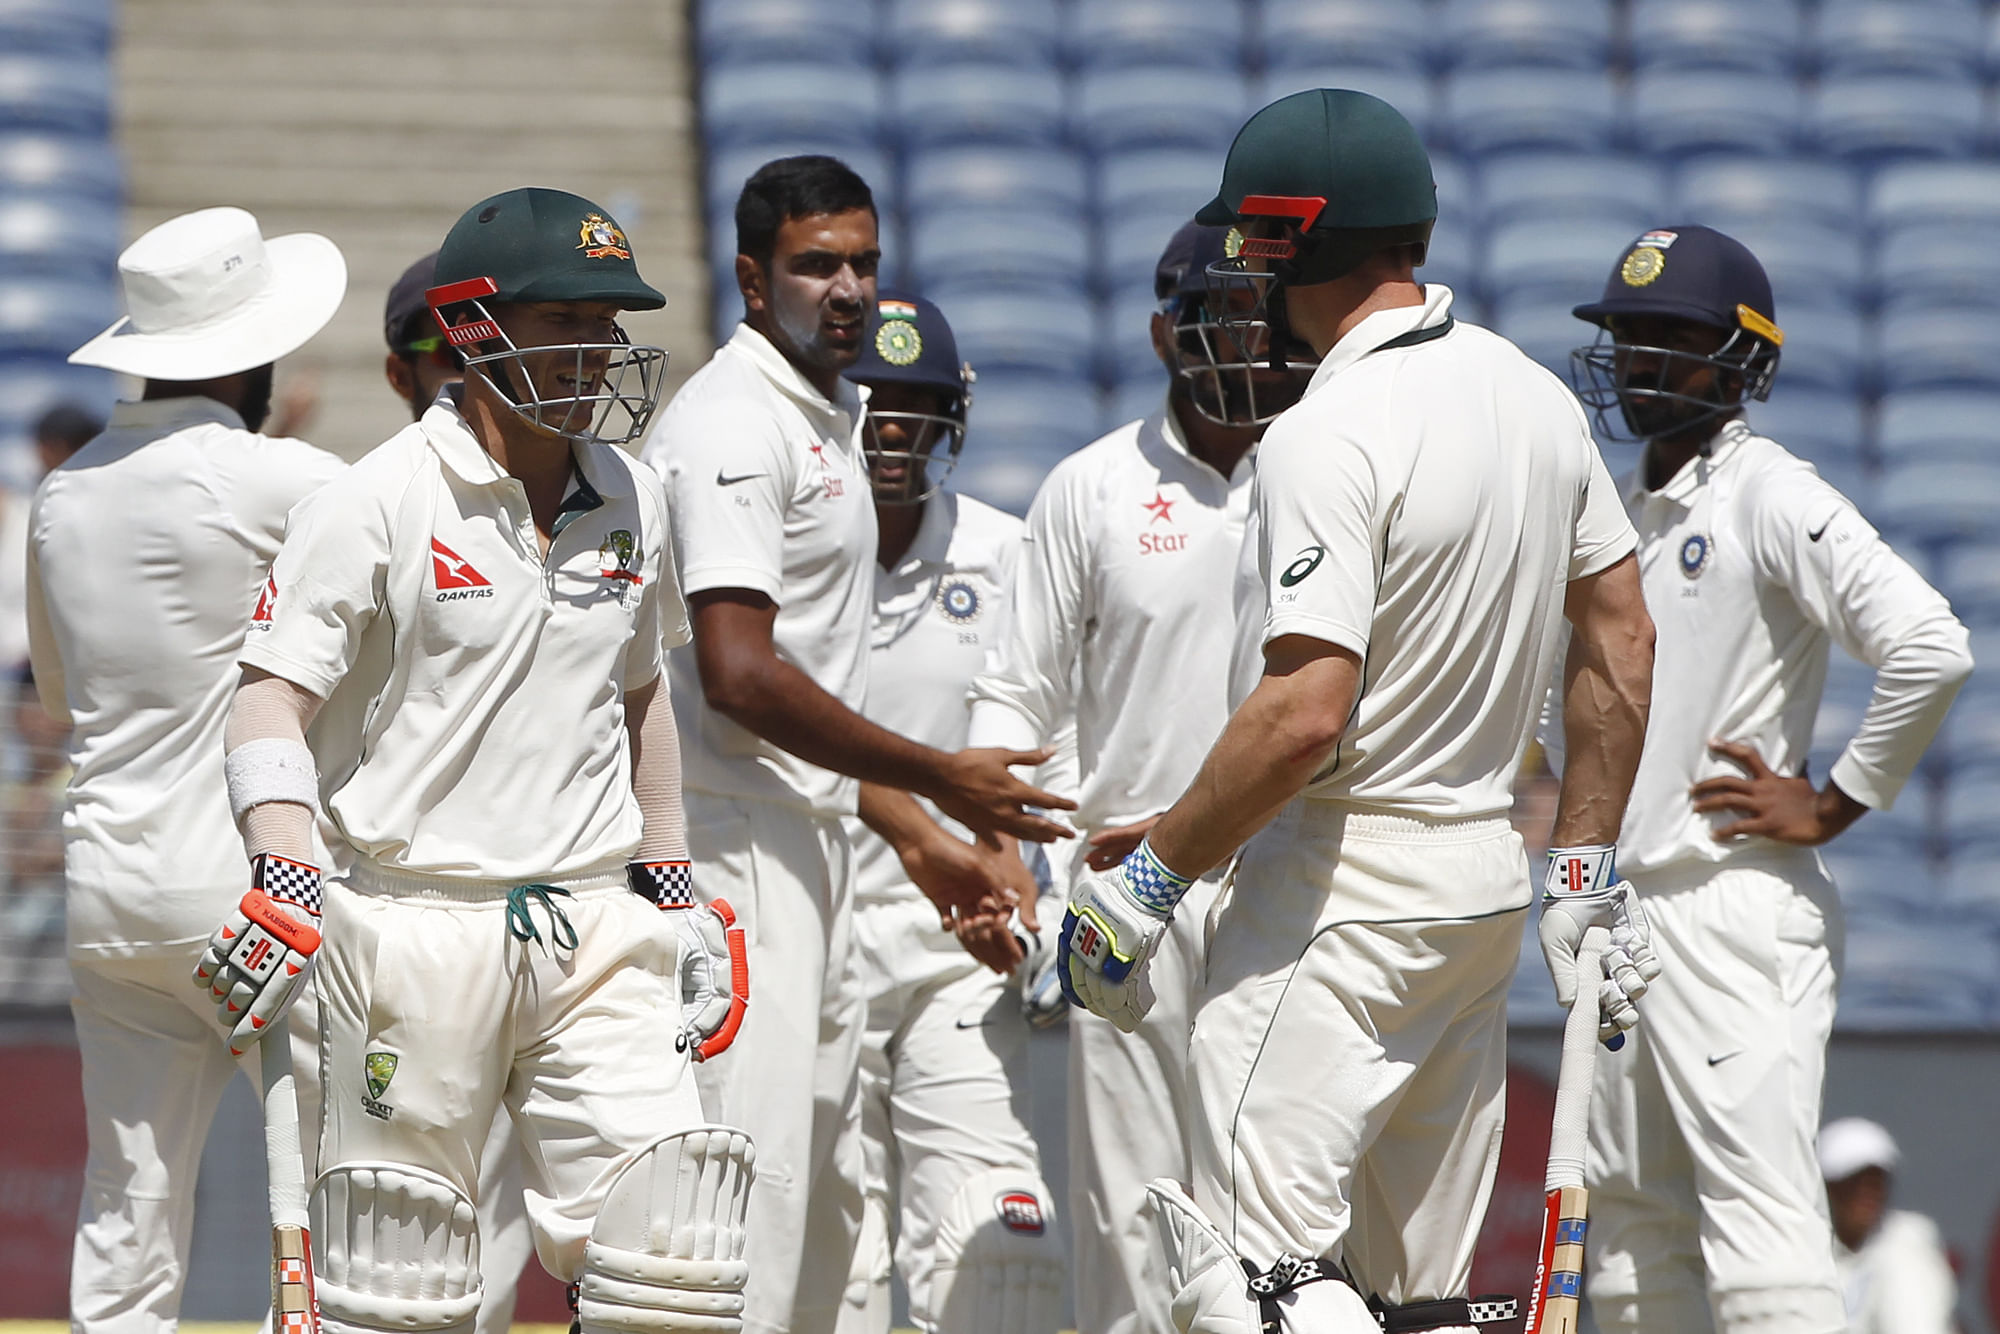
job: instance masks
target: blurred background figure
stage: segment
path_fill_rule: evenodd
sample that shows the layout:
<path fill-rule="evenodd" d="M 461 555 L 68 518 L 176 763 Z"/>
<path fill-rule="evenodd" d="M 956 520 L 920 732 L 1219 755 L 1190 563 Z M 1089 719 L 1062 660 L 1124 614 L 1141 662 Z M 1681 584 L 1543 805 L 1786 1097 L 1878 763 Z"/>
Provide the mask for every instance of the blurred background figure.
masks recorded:
<path fill-rule="evenodd" d="M 40 473 L 44 475 L 69 458 L 104 429 L 105 421 L 100 415 L 74 402 L 62 401 L 52 406 L 37 419 L 33 429 L 35 447 Z"/>
<path fill-rule="evenodd" d="M 385 304 L 384 329 L 388 350 L 383 371 L 393 391 L 410 406 L 412 419 L 420 419 L 444 385 L 461 381 L 464 367 L 460 356 L 445 344 L 424 294 L 434 283 L 436 251 L 412 263 L 390 288 Z"/>
<path fill-rule="evenodd" d="M 1888 1207 L 1893 1175 L 1901 1153 L 1884 1127 L 1858 1116 L 1828 1122 L 1821 1130 L 1817 1149 L 1836 1241 L 1836 1261 L 1845 1297 L 1849 1334 L 1953 1334 L 1957 1283 L 1937 1226 L 1924 1215 Z"/>

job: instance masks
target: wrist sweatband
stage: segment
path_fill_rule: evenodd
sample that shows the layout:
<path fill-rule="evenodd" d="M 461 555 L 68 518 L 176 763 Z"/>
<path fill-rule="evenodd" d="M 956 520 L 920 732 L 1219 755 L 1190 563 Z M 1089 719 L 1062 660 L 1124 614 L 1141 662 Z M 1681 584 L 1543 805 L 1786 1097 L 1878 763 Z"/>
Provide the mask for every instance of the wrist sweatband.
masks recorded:
<path fill-rule="evenodd" d="M 691 864 L 685 860 L 635 861 L 627 864 L 628 884 L 633 891 L 662 909 L 694 907 L 695 901 L 692 888 Z"/>
<path fill-rule="evenodd" d="M 229 752 L 225 759 L 224 774 L 233 817 L 239 824 L 248 809 L 267 802 L 292 802 L 317 812 L 319 807 L 318 776 L 312 752 L 303 741 L 277 738 L 263 738 L 245 742 Z"/>
<path fill-rule="evenodd" d="M 1551 849 L 1544 890 L 1546 899 L 1594 895 L 1610 888 L 1616 881 L 1614 862 L 1616 845 L 1591 845 L 1579 847 Z"/>
<path fill-rule="evenodd" d="M 1120 866 L 1128 888 L 1139 901 L 1162 915 L 1170 915 L 1193 883 L 1193 879 L 1179 875 L 1165 866 L 1151 850 L 1149 840 L 1142 841 Z"/>

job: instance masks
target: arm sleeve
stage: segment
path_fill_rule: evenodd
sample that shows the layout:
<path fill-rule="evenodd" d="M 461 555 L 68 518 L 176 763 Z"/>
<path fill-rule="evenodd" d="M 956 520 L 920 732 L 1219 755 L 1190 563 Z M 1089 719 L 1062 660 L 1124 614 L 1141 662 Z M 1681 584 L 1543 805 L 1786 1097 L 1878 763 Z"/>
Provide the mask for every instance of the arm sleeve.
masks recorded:
<path fill-rule="evenodd" d="M 1968 634 L 1941 595 L 1889 546 L 1846 498 L 1800 463 L 1796 468 L 1747 480 L 1755 561 L 1760 575 L 1787 589 L 1803 613 L 1855 658 L 1876 668 L 1875 688 L 1860 726 L 1832 767 L 1831 780 L 1852 798 L 1872 808 L 1889 809 L 1932 740 L 1972 666 Z"/>
<path fill-rule="evenodd" d="M 390 557 L 389 518 L 379 501 L 359 488 L 331 484 L 295 508 L 286 536 L 271 569 L 267 617 L 250 625 L 239 661 L 290 681 L 325 700 L 355 662 L 364 633 L 383 605 Z"/>
<path fill-rule="evenodd" d="M 277 740 L 306 744 L 305 735 L 323 702 L 292 682 L 272 675 L 243 681 L 235 693 L 225 731 L 225 755 L 250 741 Z M 241 827 L 247 857 L 267 852 L 311 862 L 318 860 L 313 840 L 314 812 L 310 807 L 289 800 L 260 802 L 244 812 Z"/>
<path fill-rule="evenodd" d="M 48 613 L 31 521 L 30 534 L 26 556 L 25 590 L 29 653 L 37 692 L 43 709 L 56 721 L 66 724 L 73 722 L 67 700 L 64 667 L 53 625 Z"/>
<path fill-rule="evenodd" d="M 1272 429 L 1260 451 L 1258 497 L 1259 555 L 1266 605 L 1261 644 L 1295 633 L 1367 655 L 1386 546 L 1386 523 L 1392 497 L 1385 497 L 1373 461 L 1355 441 L 1339 436 L 1308 443 L 1286 432 L 1272 445 Z"/>
<path fill-rule="evenodd" d="M 1568 576 L 1571 581 L 1599 573 L 1637 549 L 1637 534 L 1625 509 L 1616 484 L 1609 474 L 1600 452 L 1586 430 L 1582 446 L 1588 453 L 1588 472 L 1572 545 Z"/>
<path fill-rule="evenodd" d="M 757 591 L 777 603 L 781 587 L 786 509 L 796 484 L 796 466 L 771 423 L 721 420 L 715 411 L 691 411 L 667 422 L 656 461 L 672 515 L 673 553 L 680 575 L 680 587 L 689 595 L 713 589 L 739 588 Z"/>
<path fill-rule="evenodd" d="M 1087 504 L 1089 485 L 1073 466 L 1054 474 L 1031 506 L 1009 593 L 1011 624 L 970 689 L 972 709 L 967 746 L 1030 750 L 1052 740 L 1074 711 L 1074 671 L 1089 614 Z"/>
<path fill-rule="evenodd" d="M 642 841 L 634 859 L 641 861 L 685 861 L 690 859 L 685 829 L 680 750 L 667 679 L 663 674 L 652 686 L 628 693 L 626 700 L 626 720 L 633 753 L 632 788 L 643 819 Z"/>

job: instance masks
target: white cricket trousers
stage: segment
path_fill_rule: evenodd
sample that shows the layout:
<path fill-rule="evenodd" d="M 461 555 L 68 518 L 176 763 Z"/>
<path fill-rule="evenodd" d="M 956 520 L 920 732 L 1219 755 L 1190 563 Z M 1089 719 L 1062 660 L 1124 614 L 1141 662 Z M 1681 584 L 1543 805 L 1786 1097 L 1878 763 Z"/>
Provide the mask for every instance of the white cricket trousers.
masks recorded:
<path fill-rule="evenodd" d="M 1840 1334 L 1847 1326 L 1815 1151 L 1825 1064 L 1844 938 L 1838 896 L 1813 851 L 1754 850 L 1725 864 L 1683 865 L 1628 877 L 1640 893 L 1663 971 L 1640 1003 L 1641 1022 L 1620 1054 L 1599 1053 L 1591 1111 L 1588 1176 L 1591 1212 L 1586 1293 L 1604 1334 Z"/>
<path fill-rule="evenodd" d="M 745 1330 L 752 1334 L 830 1334 L 835 1329 L 861 1225 L 864 1169 L 860 1139 L 858 1067 L 864 1012 L 852 948 L 852 865 L 848 840 L 839 820 L 772 803 L 687 790 L 684 795 L 697 893 L 705 900 L 728 899 L 746 932 L 751 990 L 743 1025 L 729 1052 L 696 1068 L 705 1106 L 716 1119 L 746 1130 L 757 1143 L 756 1176 L 748 1208 Z"/>
<path fill-rule="evenodd" d="M 563 1283 L 573 1280 L 605 1192 L 632 1155 L 661 1137 L 705 1120 L 685 1052 L 676 1048 L 681 1022 L 674 933 L 657 908 L 629 890 L 622 865 L 580 878 L 549 881 L 572 894 L 523 904 L 539 940 L 520 940 L 509 930 L 508 884 L 398 874 L 364 866 L 328 886 L 318 968 L 323 1099 L 322 1170 L 365 1159 L 408 1164 L 440 1173 L 475 1202 L 495 1112 L 504 1107 L 519 1132 L 529 1220 L 542 1266 Z M 559 918 L 567 918 L 578 939 L 573 950 L 559 943 Z"/>
<path fill-rule="evenodd" d="M 925 898 L 857 907 L 854 924 L 855 949 L 868 1008 L 861 1057 L 861 1119 L 866 1170 L 866 1216 L 842 1315 L 841 1334 L 888 1334 L 891 1254 L 909 1292 L 911 1321 L 922 1331 L 935 1330 L 938 1316 L 930 1289 L 938 1224 L 969 1177 L 988 1170 L 1013 1170 L 1027 1183 L 1041 1184 L 1039 1152 L 1024 1120 L 1029 1100 L 1027 1028 L 1015 986 L 969 957 L 953 935 L 939 928 L 937 911 Z"/>
<path fill-rule="evenodd" d="M 1156 1002 L 1132 1035 L 1082 1008 L 1069 1010 L 1068 1207 L 1073 1237 L 1072 1277 L 1079 1334 L 1173 1334 L 1168 1273 L 1145 1204 L 1145 1188 L 1154 1178 L 1189 1181 L 1188 1114 L 1188 1046 L 1193 1002 L 1200 975 L 1201 942 L 1219 882 L 1198 880 L 1177 909 L 1166 937 L 1148 965 Z M 1091 873 L 1079 857 L 1072 868 L 1075 877 Z"/>
<path fill-rule="evenodd" d="M 1356 812 L 1323 801 L 1295 800 L 1242 853 L 1214 913 L 1191 1044 L 1193 1197 L 1242 1257 L 1263 1271 L 1283 1254 L 1342 1261 L 1362 1292 L 1394 1305 L 1467 1296 L 1474 1250 L 1496 1171 L 1504 1117 L 1506 999 L 1531 895 L 1524 845 L 1504 819 L 1432 821 Z M 1440 920 L 1432 912 L 1439 903 L 1511 905 L 1486 916 Z M 1313 1284 L 1299 1290 L 1297 1329 L 1312 1330 Z"/>

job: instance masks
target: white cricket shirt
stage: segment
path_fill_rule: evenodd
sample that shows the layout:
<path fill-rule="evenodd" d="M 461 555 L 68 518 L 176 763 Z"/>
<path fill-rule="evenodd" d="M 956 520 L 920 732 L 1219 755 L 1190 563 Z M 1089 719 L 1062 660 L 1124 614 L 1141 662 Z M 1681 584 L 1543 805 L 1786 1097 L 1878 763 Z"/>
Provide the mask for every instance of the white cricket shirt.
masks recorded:
<path fill-rule="evenodd" d="M 41 699 L 52 714 L 70 719 L 69 758 L 74 767 L 63 816 L 70 947 L 92 954 L 135 954 L 207 937 L 248 886 L 247 871 L 223 780 L 223 739 L 245 628 L 294 504 L 343 470 L 342 461 L 301 441 L 251 433 L 233 410 L 206 398 L 118 403 L 106 431 L 45 478 L 31 513 L 27 590 L 31 654 Z"/>
<path fill-rule="evenodd" d="M 1695 814 L 1687 791 L 1696 781 L 1742 771 L 1706 750 L 1712 738 L 1749 743 L 1779 774 L 1799 774 L 1805 761 L 1827 671 L 1830 640 L 1878 670 L 1874 693 L 1859 729 L 1832 767 L 1831 778 L 1848 795 L 1870 807 L 1887 808 L 1915 768 L 1971 666 L 1968 635 L 1941 595 L 1883 541 L 1857 510 L 1810 466 L 1738 420 L 1721 429 L 1708 458 L 1695 457 L 1658 492 L 1647 492 L 1639 469 L 1620 488 L 1638 532 L 1642 583 L 1657 635 L 1652 708 L 1645 748 L 1619 840 L 1619 869 L 1642 872 L 1685 859 L 1716 861 L 1773 846 L 1761 837 L 1717 844 L 1712 832 L 1740 816 Z"/>
<path fill-rule="evenodd" d="M 974 499 L 942 491 L 923 502 L 923 517 L 911 546 L 893 570 L 874 563 L 874 606 L 865 716 L 888 729 L 949 752 L 965 747 L 971 719 L 967 688 L 1008 629 L 1007 598 L 1021 547 L 1022 521 Z M 854 816 L 844 820 L 855 851 L 857 904 L 900 902 L 922 894 L 909 882 L 893 849 Z M 926 810 L 960 838 L 970 835 L 920 797 Z"/>
<path fill-rule="evenodd" d="M 1165 811 L 1193 778 L 1228 716 L 1228 673 L 1233 639 L 1231 586 L 1250 502 L 1253 459 L 1246 454 L 1228 479 L 1189 453 L 1170 410 L 1121 427 L 1057 464 L 1041 487 L 1028 514 L 1026 537 L 1012 595 L 1013 627 L 993 665 L 974 682 L 970 745 L 1029 749 L 1053 741 L 1067 721 L 1074 718 L 1082 783 L 1073 822 L 1085 833 L 1136 821 Z"/>
<path fill-rule="evenodd" d="M 311 732 L 326 814 L 351 850 L 389 870 L 480 879 L 538 880 L 618 867 L 638 848 L 644 824 L 631 785 L 622 696 L 660 677 L 664 648 L 687 641 L 686 613 L 675 580 L 664 497 L 655 476 L 613 446 L 574 445 L 575 470 L 546 558 L 541 554 L 525 489 L 483 450 L 449 397 L 441 397 L 418 421 L 378 447 L 298 510 L 272 570 L 271 592 L 242 648 L 242 662 L 292 681 L 328 701 Z"/>
<path fill-rule="evenodd" d="M 1259 452 L 1259 541 L 1267 607 L 1261 643 L 1293 633 L 1352 649 L 1363 661 L 1360 697 L 1341 745 L 1305 794 L 1387 813 L 1436 818 L 1499 816 L 1510 810 L 1512 780 L 1533 728 L 1557 644 L 1566 582 L 1605 569 L 1634 549 L 1634 535 L 1577 402 L 1565 386 L 1507 341 L 1483 328 L 1450 321 L 1451 292 L 1427 283 L 1423 305 L 1375 312 L 1347 333 L 1323 359 L 1303 399 L 1268 428 Z"/>
<path fill-rule="evenodd" d="M 737 587 L 762 593 L 778 605 L 772 638 L 777 654 L 857 713 L 865 703 L 877 528 L 860 438 L 863 391 L 843 380 L 836 400 L 827 399 L 761 334 L 741 324 L 735 334 L 666 406 L 649 435 L 641 457 L 663 476 L 675 521 L 676 548 L 686 594 Z M 669 671 L 682 744 L 685 786 L 713 794 L 773 801 L 825 815 L 852 814 L 859 798 L 856 780 L 802 761 L 706 706 L 692 647 L 671 655 Z"/>

